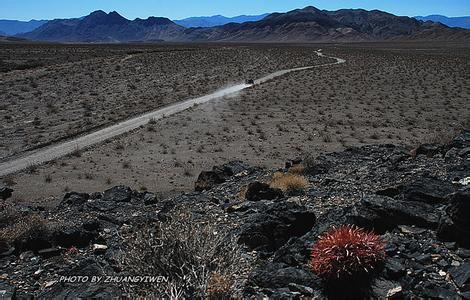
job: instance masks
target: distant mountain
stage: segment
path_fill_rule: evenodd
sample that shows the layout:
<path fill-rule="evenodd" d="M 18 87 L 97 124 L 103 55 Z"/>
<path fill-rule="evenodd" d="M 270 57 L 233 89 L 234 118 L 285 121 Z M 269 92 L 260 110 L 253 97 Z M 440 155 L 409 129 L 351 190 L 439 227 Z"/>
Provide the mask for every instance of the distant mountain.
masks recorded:
<path fill-rule="evenodd" d="M 96 11 L 83 18 L 75 19 L 53 20 L 28 33 L 17 35 L 20 37 L 35 40 L 67 42 L 110 42 L 159 41 L 195 42 L 218 41 L 264 42 L 305 42 L 360 41 L 407 40 L 470 40 L 470 30 L 450 28 L 442 24 L 429 21 L 424 22 L 413 18 L 396 16 L 388 13 L 376 10 L 370 11 L 359 9 L 344 9 L 336 11 L 320 10 L 312 6 L 283 13 L 273 13 L 260 20 L 241 23 L 229 23 L 224 25 L 212 27 L 185 28 L 165 18 L 151 17 L 145 20 L 137 19 L 130 21 L 115 12 L 107 14 L 102 11 Z"/>
<path fill-rule="evenodd" d="M 14 35 L 31 31 L 48 22 L 46 21 L 48 20 L 33 20 L 29 21 L 5 20 L 0 20 L 0 32 L 3 32 L 4 35 Z"/>
<path fill-rule="evenodd" d="M 270 14 L 263 14 L 261 15 L 242 15 L 234 17 L 227 17 L 220 15 L 211 16 L 205 17 L 192 17 L 179 20 L 172 20 L 177 24 L 187 28 L 194 27 L 211 27 L 223 25 L 230 23 L 242 23 L 246 22 L 259 21 Z"/>
<path fill-rule="evenodd" d="M 446 25 L 450 27 L 458 27 L 463 28 L 470 29 L 470 16 L 458 17 L 448 17 L 440 15 L 432 15 L 428 16 L 418 16 L 414 18 L 422 21 L 426 21 L 439 22 Z"/>
<path fill-rule="evenodd" d="M 85 17 L 73 19 L 58 19 L 50 21 L 31 32 L 19 35 L 21 37 L 35 40 L 69 42 L 116 42 L 153 41 L 172 40 L 181 35 L 184 30 L 182 26 L 176 24 L 166 18 L 151 17 L 147 19 L 136 19 L 132 21 L 125 18 L 113 11 L 108 14 L 102 11 L 96 11 Z"/>
<path fill-rule="evenodd" d="M 237 24 L 230 24 L 209 28 L 192 28 L 185 30 L 184 40 L 197 41 L 203 40 L 218 41 L 290 42 L 319 41 L 323 42 L 334 41 L 358 41 L 404 39 L 429 39 L 433 40 L 446 39 L 456 39 L 469 38 L 470 31 L 451 29 L 444 25 L 437 23 L 420 21 L 407 17 L 401 17 L 377 10 L 369 11 L 358 9 L 344 9 L 336 11 L 324 11 L 311 6 L 303 9 L 299 9 L 284 13 L 272 13 L 260 21 Z"/>

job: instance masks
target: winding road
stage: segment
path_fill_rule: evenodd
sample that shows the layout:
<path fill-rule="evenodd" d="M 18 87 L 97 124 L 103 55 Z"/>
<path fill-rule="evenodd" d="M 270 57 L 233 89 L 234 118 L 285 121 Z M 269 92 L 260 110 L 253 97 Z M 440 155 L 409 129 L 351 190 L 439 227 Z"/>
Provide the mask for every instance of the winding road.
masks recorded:
<path fill-rule="evenodd" d="M 173 104 L 118 123 L 91 133 L 75 138 L 72 140 L 49 146 L 24 153 L 22 156 L 0 163 L 0 176 L 12 174 L 25 169 L 31 166 L 42 164 L 67 155 L 123 134 L 136 129 L 146 124 L 151 120 L 158 120 L 167 116 L 172 115 L 187 109 L 197 104 L 200 104 L 238 92 L 252 86 L 251 84 L 238 84 L 201 97 L 191 99 Z M 325 64 L 288 69 L 275 72 L 254 81 L 254 85 L 258 85 L 288 73 L 298 71 L 328 66 L 345 63 L 344 59 L 326 56 L 320 50 L 315 51 L 318 56 L 337 60 L 334 62 Z"/>

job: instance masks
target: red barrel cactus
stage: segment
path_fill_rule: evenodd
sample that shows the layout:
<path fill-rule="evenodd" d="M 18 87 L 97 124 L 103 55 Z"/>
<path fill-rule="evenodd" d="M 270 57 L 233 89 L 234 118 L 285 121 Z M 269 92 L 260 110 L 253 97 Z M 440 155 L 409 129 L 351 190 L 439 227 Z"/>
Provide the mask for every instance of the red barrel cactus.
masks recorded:
<path fill-rule="evenodd" d="M 339 279 L 356 275 L 362 273 L 369 273 L 384 261 L 385 257 L 385 244 L 379 235 L 351 225 L 345 225 L 340 227 L 334 227 L 321 236 L 318 241 L 314 244 L 311 254 L 311 268 L 313 272 L 321 278 L 332 279 Z"/>

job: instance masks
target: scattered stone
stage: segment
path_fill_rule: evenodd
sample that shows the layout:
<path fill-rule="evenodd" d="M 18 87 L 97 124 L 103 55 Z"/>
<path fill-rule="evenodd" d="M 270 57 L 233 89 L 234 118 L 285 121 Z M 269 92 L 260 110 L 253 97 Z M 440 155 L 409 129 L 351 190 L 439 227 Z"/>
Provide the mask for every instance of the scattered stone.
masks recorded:
<path fill-rule="evenodd" d="M 404 295 L 403 294 L 403 289 L 401 286 L 397 286 L 397 287 L 391 289 L 387 291 L 386 298 L 389 300 L 402 299 Z"/>
<path fill-rule="evenodd" d="M 44 288 L 46 288 L 46 289 L 51 287 L 55 285 L 57 282 L 56 280 L 52 280 L 54 281 L 49 281 L 44 284 Z"/>
<path fill-rule="evenodd" d="M 48 258 L 60 255 L 63 251 L 63 249 L 58 247 L 51 247 L 53 248 L 42 249 L 38 251 L 38 255 L 42 256 L 40 257 Z"/>
<path fill-rule="evenodd" d="M 109 246 L 98 244 L 93 244 L 92 249 L 95 254 L 103 254 L 107 251 L 108 247 Z"/>
<path fill-rule="evenodd" d="M 263 183 L 256 181 L 257 182 L 250 183 L 247 188 L 245 196 L 246 200 L 250 201 L 271 200 L 278 199 L 283 197 L 283 192 L 279 189 L 275 189 L 270 187 L 269 184 Z"/>

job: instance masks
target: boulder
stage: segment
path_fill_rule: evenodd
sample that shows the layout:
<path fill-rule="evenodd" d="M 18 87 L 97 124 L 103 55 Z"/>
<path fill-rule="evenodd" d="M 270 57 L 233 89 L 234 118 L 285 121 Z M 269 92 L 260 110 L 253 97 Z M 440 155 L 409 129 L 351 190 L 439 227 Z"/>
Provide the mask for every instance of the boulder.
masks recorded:
<path fill-rule="evenodd" d="M 10 188 L 6 187 L 1 187 L 0 190 L 0 199 L 6 200 L 7 199 L 11 197 L 14 190 Z"/>
<path fill-rule="evenodd" d="M 103 201 L 122 202 L 128 202 L 132 199 L 133 192 L 129 187 L 123 186 L 117 186 L 112 188 L 105 191 L 102 198 Z"/>
<path fill-rule="evenodd" d="M 425 203 L 412 201 L 400 201 L 385 196 L 373 195 L 364 197 L 360 203 L 355 206 L 348 217 L 350 223 L 355 224 L 361 227 L 373 230 L 381 233 L 394 228 L 398 225 L 414 225 L 420 227 L 433 229 L 437 228 L 440 216 L 436 209 L 431 205 Z"/>
<path fill-rule="evenodd" d="M 218 185 L 224 182 L 225 182 L 225 178 L 219 174 L 218 174 L 213 171 L 203 171 L 199 174 L 198 178 L 195 183 L 195 191 L 199 191 L 200 192 L 205 190 L 209 190 Z"/>
<path fill-rule="evenodd" d="M 258 211 L 248 216 L 244 221 L 241 227 L 238 242 L 247 246 L 251 249 L 267 251 L 274 251 L 286 243 L 291 238 L 301 236 L 308 232 L 314 226 L 316 219 L 314 213 L 306 210 L 306 208 L 291 202 L 279 202 L 269 205 L 264 205 L 260 206 Z"/>
<path fill-rule="evenodd" d="M 404 187 L 403 193 L 403 197 L 405 201 L 413 201 L 426 203 L 431 204 L 437 204 L 446 202 L 446 199 L 448 196 L 456 191 L 456 187 L 450 182 L 437 179 L 433 178 L 421 178 Z"/>
<path fill-rule="evenodd" d="M 249 169 L 250 167 L 244 163 L 240 161 L 233 161 L 226 164 L 219 166 L 214 166 L 212 171 L 204 171 L 200 173 L 196 182 L 195 183 L 195 190 L 200 191 L 209 190 L 218 185 L 226 181 L 231 177 L 235 175 L 239 174 Z"/>
<path fill-rule="evenodd" d="M 283 193 L 282 190 L 278 189 L 271 188 L 268 183 L 263 183 L 256 181 L 257 182 L 250 183 L 247 188 L 245 196 L 245 199 L 249 201 L 270 200 L 278 199 L 283 197 Z"/>
<path fill-rule="evenodd" d="M 450 201 L 446 209 L 445 214 L 441 217 L 437 234 L 440 239 L 446 241 L 454 241 L 467 248 L 470 248 L 470 186 L 466 186 L 466 187 L 453 194 L 449 197 Z"/>
<path fill-rule="evenodd" d="M 157 203 L 158 202 L 158 198 L 155 194 L 147 192 L 145 192 L 142 197 L 145 205 L 152 205 Z"/>
<path fill-rule="evenodd" d="M 66 193 L 63 199 L 60 204 L 60 206 L 79 206 L 84 204 L 89 198 L 90 200 L 90 195 L 86 193 L 68 192 L 70 193 Z"/>

